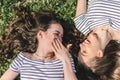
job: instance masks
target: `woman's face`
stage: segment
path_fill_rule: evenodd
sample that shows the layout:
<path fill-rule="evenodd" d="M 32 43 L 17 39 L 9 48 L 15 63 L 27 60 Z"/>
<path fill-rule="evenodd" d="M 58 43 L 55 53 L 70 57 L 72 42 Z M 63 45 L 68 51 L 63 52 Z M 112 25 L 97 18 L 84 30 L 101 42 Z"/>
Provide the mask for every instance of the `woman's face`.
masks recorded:
<path fill-rule="evenodd" d="M 51 50 L 52 47 L 51 48 L 52 44 L 53 40 L 56 38 L 60 40 L 62 42 L 63 33 L 63 29 L 61 25 L 57 23 L 53 23 L 55 24 L 51 24 L 47 31 L 45 33 L 44 41 L 44 45 L 47 47 L 45 48 L 50 50 L 48 51 L 52 51 L 52 48 Z"/>
<path fill-rule="evenodd" d="M 103 51 L 105 47 L 108 43 L 110 40 L 110 35 L 108 31 L 101 28 L 97 28 L 99 29 L 95 29 L 91 31 L 84 42 L 80 44 L 81 52 L 80 50 L 80 55 L 84 56 L 82 57 L 87 57 L 84 59 L 89 59 L 86 61 L 91 61 L 93 59 L 97 57 L 102 57 L 103 55 L 103 53 L 102 50 Z M 101 52 L 102 52 L 102 54 L 100 53 Z"/>

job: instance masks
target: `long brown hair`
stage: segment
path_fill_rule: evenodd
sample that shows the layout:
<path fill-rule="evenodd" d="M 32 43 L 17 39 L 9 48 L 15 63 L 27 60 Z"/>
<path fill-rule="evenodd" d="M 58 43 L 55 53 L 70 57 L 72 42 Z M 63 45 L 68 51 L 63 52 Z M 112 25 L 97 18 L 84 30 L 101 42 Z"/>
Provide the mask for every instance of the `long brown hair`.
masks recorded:
<path fill-rule="evenodd" d="M 95 68 L 95 73 L 99 75 L 100 75 L 101 79 L 102 80 L 120 80 L 120 44 L 115 41 L 110 41 L 106 47 L 105 49 L 103 58 L 97 60 L 96 62 L 97 62 L 95 67 L 94 70 Z"/>
<path fill-rule="evenodd" d="M 46 31 L 49 27 L 51 24 L 56 23 L 61 24 L 62 26 L 64 25 L 63 21 L 64 23 L 63 19 L 61 19 L 52 11 L 42 11 L 38 12 L 32 11 L 27 11 L 25 7 L 25 10 L 24 7 L 17 7 L 18 10 L 21 11 L 21 16 L 20 16 L 9 25 L 6 29 L 5 34 L 2 35 L 0 39 L 0 44 L 1 42 L 0 49 L 0 54 L 2 54 L 7 57 L 5 58 L 13 57 L 14 54 L 20 51 L 22 51 L 30 53 L 34 53 L 36 51 L 37 45 L 38 44 L 37 37 L 36 38 L 37 33 L 39 30 Z"/>

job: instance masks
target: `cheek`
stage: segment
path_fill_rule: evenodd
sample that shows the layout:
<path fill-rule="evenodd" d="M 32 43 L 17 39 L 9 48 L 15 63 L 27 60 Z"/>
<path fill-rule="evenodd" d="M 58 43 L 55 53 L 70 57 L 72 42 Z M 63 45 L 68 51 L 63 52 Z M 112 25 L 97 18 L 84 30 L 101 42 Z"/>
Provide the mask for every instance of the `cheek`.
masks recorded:
<path fill-rule="evenodd" d="M 48 35 L 46 39 L 46 43 L 47 42 L 46 44 L 50 44 L 53 42 L 53 36 Z"/>
<path fill-rule="evenodd" d="M 93 47 L 95 50 L 99 50 L 101 46 L 101 44 L 97 42 L 95 42 Z"/>
<path fill-rule="evenodd" d="M 59 39 L 62 43 L 62 37 L 59 37 Z"/>
<path fill-rule="evenodd" d="M 49 39 L 49 42 L 51 45 L 54 40 L 56 38 L 53 36 L 52 35 Z"/>
<path fill-rule="evenodd" d="M 80 46 L 80 52 L 82 53 L 86 53 L 87 50 L 86 49 L 84 45 L 82 44 L 78 45 Z"/>

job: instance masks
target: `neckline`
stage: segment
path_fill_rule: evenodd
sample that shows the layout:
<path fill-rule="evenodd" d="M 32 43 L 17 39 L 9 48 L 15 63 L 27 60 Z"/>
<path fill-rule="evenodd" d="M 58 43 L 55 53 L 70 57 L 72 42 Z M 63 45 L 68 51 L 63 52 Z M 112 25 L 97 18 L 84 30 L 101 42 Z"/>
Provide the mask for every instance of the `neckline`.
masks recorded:
<path fill-rule="evenodd" d="M 24 52 L 20 52 L 21 55 L 26 59 L 33 62 L 35 61 L 36 62 L 41 62 L 48 63 L 52 63 L 57 61 L 61 61 L 59 59 L 49 60 L 51 61 L 46 61 L 39 59 L 33 59 L 25 55 Z M 29 54 L 29 53 L 28 52 L 28 54 Z M 31 55 L 32 55 L 32 54 L 31 53 Z"/>

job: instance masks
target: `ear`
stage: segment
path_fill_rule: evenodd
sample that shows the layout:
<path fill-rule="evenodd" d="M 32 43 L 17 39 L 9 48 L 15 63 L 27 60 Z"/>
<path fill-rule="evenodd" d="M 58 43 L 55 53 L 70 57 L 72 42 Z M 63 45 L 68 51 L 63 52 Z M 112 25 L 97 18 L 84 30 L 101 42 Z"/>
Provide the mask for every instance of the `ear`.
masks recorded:
<path fill-rule="evenodd" d="M 97 54 L 98 59 L 99 58 L 102 58 L 103 56 L 103 51 L 101 50 L 99 50 Z"/>
<path fill-rule="evenodd" d="M 43 37 L 43 33 L 40 29 L 37 34 L 37 38 L 39 39 Z"/>

